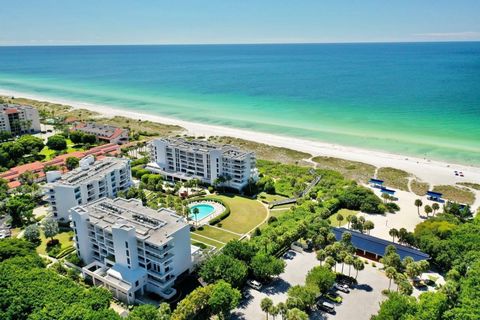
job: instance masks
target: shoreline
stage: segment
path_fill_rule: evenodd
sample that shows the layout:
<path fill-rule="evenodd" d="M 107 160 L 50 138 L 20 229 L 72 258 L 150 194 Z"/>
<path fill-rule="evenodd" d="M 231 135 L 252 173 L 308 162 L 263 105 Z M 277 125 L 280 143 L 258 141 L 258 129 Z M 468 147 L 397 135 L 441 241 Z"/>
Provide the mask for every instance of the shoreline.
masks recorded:
<path fill-rule="evenodd" d="M 153 115 L 129 111 L 108 106 L 93 104 L 26 93 L 0 89 L 0 95 L 20 97 L 24 98 L 68 105 L 75 109 L 81 108 L 96 112 L 105 117 L 121 116 L 133 119 L 147 120 L 158 123 L 181 126 L 186 130 L 188 135 L 197 136 L 227 136 L 308 153 L 314 156 L 325 156 L 361 162 L 373 165 L 377 167 L 391 167 L 407 171 L 422 180 L 431 184 L 456 184 L 456 182 L 473 182 L 480 181 L 480 167 L 467 165 L 400 155 L 384 152 L 334 144 L 323 142 L 245 130 L 191 122 L 157 115 Z M 455 170 L 464 172 L 464 178 L 453 175 Z"/>

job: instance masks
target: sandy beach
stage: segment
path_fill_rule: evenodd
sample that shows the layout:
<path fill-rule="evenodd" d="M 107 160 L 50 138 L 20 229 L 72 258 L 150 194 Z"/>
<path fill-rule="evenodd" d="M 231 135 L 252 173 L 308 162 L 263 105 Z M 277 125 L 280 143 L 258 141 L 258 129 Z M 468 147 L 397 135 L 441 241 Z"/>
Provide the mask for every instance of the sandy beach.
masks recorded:
<path fill-rule="evenodd" d="M 229 136 L 309 153 L 313 156 L 328 156 L 367 163 L 379 167 L 392 167 L 407 171 L 424 181 L 434 184 L 454 184 L 458 182 L 480 182 L 480 167 L 476 167 L 408 156 L 393 154 L 353 147 L 342 146 L 318 141 L 314 141 L 264 133 L 190 122 L 156 115 L 144 114 L 116 108 L 112 106 L 106 106 L 52 98 L 39 95 L 0 90 L 1 95 L 20 97 L 69 105 L 75 108 L 82 108 L 97 112 L 106 117 L 122 116 L 134 119 L 146 120 L 166 124 L 177 125 L 186 129 L 188 135 L 201 136 Z M 464 177 L 454 176 L 454 170 L 463 171 Z"/>

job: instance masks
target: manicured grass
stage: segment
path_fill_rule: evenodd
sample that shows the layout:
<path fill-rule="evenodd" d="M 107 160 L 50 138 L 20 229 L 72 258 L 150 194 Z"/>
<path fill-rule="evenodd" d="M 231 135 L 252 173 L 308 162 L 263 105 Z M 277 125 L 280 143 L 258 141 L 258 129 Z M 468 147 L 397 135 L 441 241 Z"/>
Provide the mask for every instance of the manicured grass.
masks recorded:
<path fill-rule="evenodd" d="M 243 197 L 237 196 L 233 196 L 217 195 L 219 196 L 212 196 L 223 201 L 229 206 L 231 212 L 229 216 L 221 222 L 223 228 L 238 233 L 247 233 L 261 223 L 267 216 L 268 212 L 264 205 L 258 201 Z"/>
<path fill-rule="evenodd" d="M 47 161 L 53 159 L 56 155 L 56 151 L 50 149 L 46 146 L 38 153 L 45 156 L 45 160 Z M 71 153 L 77 151 L 82 151 L 85 149 L 81 148 L 77 148 L 73 147 L 76 145 L 69 139 L 66 139 L 67 143 L 67 147 L 66 151 L 67 153 Z"/>
<path fill-rule="evenodd" d="M 410 175 L 408 172 L 401 170 L 389 167 L 383 167 L 378 169 L 377 178 L 385 181 L 385 185 L 392 188 L 401 190 L 408 191 L 408 178 Z"/>
<path fill-rule="evenodd" d="M 59 240 L 61 246 L 61 250 L 62 250 L 72 245 L 73 245 L 73 241 L 69 239 L 74 235 L 73 231 L 63 231 L 65 232 L 61 232 L 56 236 L 53 238 Z M 40 232 L 41 236 L 41 242 L 39 246 L 37 248 L 37 253 L 46 255 L 46 248 L 47 242 L 51 239 L 46 239 L 43 233 L 43 231 Z"/>
<path fill-rule="evenodd" d="M 207 245 L 212 246 L 216 248 L 220 248 L 224 246 L 224 243 L 218 242 L 219 241 L 214 241 L 210 239 L 207 239 L 203 237 L 196 235 L 195 233 L 191 233 L 191 237 L 192 241 L 199 242 L 201 242 Z"/>
<path fill-rule="evenodd" d="M 318 168 L 334 170 L 339 172 L 348 179 L 351 179 L 356 181 L 365 183 L 368 182 L 371 177 L 373 177 L 375 170 L 375 166 L 360 162 L 353 161 L 330 157 L 325 157 L 319 156 L 311 159 L 318 164 Z"/>
<path fill-rule="evenodd" d="M 458 183 L 457 184 L 457 185 L 461 185 L 464 186 L 469 187 L 476 190 L 480 190 L 480 184 L 478 183 L 464 182 L 460 182 Z"/>
<path fill-rule="evenodd" d="M 329 222 L 330 221 L 332 226 L 338 227 L 339 225 L 339 223 L 337 219 L 336 218 L 338 214 L 341 214 L 342 215 L 344 219 L 340 222 L 340 226 L 348 225 L 347 216 L 355 215 L 359 212 L 353 210 L 345 209 L 340 209 L 338 212 L 328 218 Z"/>
<path fill-rule="evenodd" d="M 433 191 L 443 193 L 442 197 L 448 200 L 464 204 L 473 204 L 475 200 L 475 194 L 471 191 L 469 189 L 456 186 L 448 185 L 441 185 L 437 186 L 434 186 Z"/>
<path fill-rule="evenodd" d="M 218 228 L 210 227 L 212 226 L 205 225 L 204 227 L 203 225 L 203 230 L 197 230 L 193 233 L 195 234 L 202 235 L 206 237 L 212 238 L 221 242 L 226 243 L 231 240 L 240 238 L 241 237 L 237 235 L 229 232 L 228 231 L 224 231 Z"/>
<path fill-rule="evenodd" d="M 419 181 L 415 179 L 413 180 L 412 180 L 410 185 L 411 189 L 411 191 L 415 193 L 416 195 L 423 196 L 425 195 L 429 188 L 429 184 L 425 182 Z"/>

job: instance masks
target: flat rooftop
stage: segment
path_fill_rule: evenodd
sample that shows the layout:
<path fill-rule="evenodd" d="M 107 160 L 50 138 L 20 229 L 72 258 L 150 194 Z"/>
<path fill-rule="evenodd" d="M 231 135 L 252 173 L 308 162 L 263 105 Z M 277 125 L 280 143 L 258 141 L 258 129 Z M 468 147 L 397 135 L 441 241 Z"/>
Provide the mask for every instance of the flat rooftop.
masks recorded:
<path fill-rule="evenodd" d="M 180 138 L 164 138 L 160 140 L 162 140 L 166 143 L 168 147 L 177 148 L 188 151 L 197 152 L 208 152 L 212 150 L 220 150 L 224 156 L 240 160 L 253 152 L 242 150 L 234 146 L 230 145 L 219 145 L 215 144 L 202 140 L 187 140 Z"/>
<path fill-rule="evenodd" d="M 0 104 L 0 111 L 6 112 L 4 111 L 19 109 L 19 110 L 24 109 L 35 109 L 34 107 L 27 105 L 12 104 L 2 103 L 4 104 Z"/>
<path fill-rule="evenodd" d="M 96 161 L 90 165 L 85 169 L 79 167 L 65 174 L 58 180 L 51 184 L 76 185 L 86 181 L 93 180 L 97 179 L 99 175 L 102 175 L 112 170 L 117 169 L 121 169 L 129 160 L 127 159 L 111 157 L 105 157 L 104 159 Z"/>
<path fill-rule="evenodd" d="M 119 198 L 113 199 L 103 198 L 83 206 L 79 206 L 72 208 L 78 213 L 84 212 L 88 213 L 90 223 L 107 230 L 111 231 L 112 227 L 128 229 L 135 228 L 136 233 L 138 238 L 157 245 L 167 241 L 173 233 L 187 226 L 183 219 L 170 209 L 163 208 L 156 210 L 143 206 L 140 200 Z"/>

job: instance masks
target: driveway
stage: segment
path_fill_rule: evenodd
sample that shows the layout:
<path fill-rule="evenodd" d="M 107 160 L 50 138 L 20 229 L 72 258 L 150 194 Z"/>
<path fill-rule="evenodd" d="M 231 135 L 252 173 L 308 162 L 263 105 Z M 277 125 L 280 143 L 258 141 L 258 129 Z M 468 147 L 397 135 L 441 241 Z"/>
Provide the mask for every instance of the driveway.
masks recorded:
<path fill-rule="evenodd" d="M 319 265 L 314 252 L 310 253 L 305 252 L 297 253 L 292 260 L 285 260 L 287 264 L 284 272 L 278 278 L 268 285 L 266 285 L 259 291 L 252 289 L 247 289 L 251 297 L 242 301 L 239 307 L 232 312 L 232 319 L 265 320 L 265 313 L 261 311 L 260 303 L 263 298 L 268 297 L 276 304 L 286 301 L 288 288 L 295 285 L 303 285 L 305 280 L 306 274 L 314 267 Z M 382 290 L 388 288 L 388 279 L 377 268 L 373 268 L 370 262 L 363 271 L 359 272 L 358 279 L 359 285 L 348 294 L 341 293 L 344 299 L 343 304 L 336 306 L 336 315 L 330 315 L 317 311 L 309 315 L 311 319 L 349 319 L 368 320 L 372 314 L 376 313 L 379 308 L 379 304 L 384 298 L 381 293 Z M 346 266 L 344 271 L 348 274 L 348 269 Z M 352 275 L 355 272 L 352 267 Z"/>

